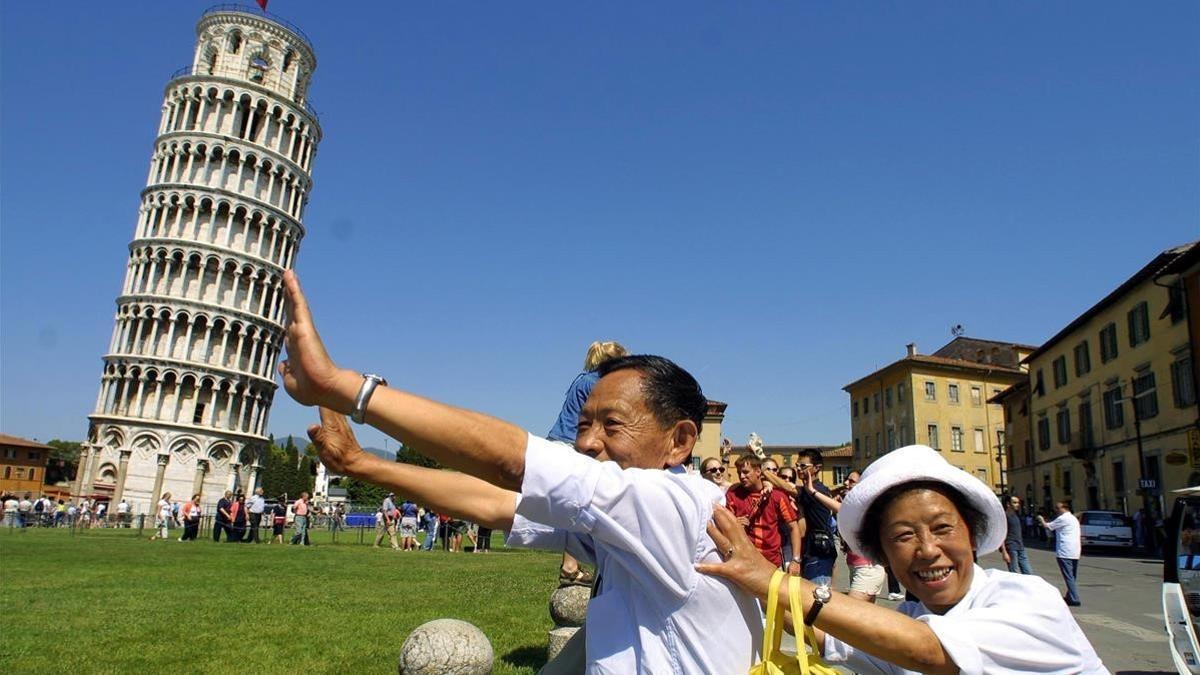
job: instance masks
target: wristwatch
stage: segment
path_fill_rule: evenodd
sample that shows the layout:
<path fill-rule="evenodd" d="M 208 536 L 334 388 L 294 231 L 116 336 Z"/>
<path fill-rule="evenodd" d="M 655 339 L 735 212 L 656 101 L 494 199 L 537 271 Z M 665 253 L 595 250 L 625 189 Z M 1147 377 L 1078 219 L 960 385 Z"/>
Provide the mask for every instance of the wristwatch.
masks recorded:
<path fill-rule="evenodd" d="M 813 594 L 814 601 L 810 609 L 804 617 L 804 624 L 808 626 L 812 626 L 823 606 L 831 600 L 832 596 L 832 592 L 829 584 L 824 584 L 814 587 Z"/>
<path fill-rule="evenodd" d="M 375 389 L 379 385 L 387 386 L 387 380 L 381 376 L 374 374 L 363 374 L 364 379 L 356 397 L 354 407 L 351 414 L 351 419 L 358 424 L 363 424 L 364 422 L 367 405 Z"/>

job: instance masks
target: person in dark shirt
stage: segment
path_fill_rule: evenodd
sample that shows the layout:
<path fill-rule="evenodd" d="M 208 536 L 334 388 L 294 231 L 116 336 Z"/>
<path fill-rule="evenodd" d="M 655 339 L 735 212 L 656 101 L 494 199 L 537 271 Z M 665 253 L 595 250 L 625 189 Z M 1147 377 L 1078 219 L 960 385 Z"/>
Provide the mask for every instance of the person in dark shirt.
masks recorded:
<path fill-rule="evenodd" d="M 231 518 L 230 510 L 232 503 L 231 499 L 232 495 L 232 491 L 226 491 L 223 496 L 218 502 L 214 521 L 213 538 L 213 542 L 219 542 L 221 534 L 225 533 L 227 542 L 230 538 L 231 534 L 230 522 Z"/>
<path fill-rule="evenodd" d="M 1005 513 L 1007 524 L 1007 533 L 1001 551 L 1004 559 L 1010 572 L 1025 574 L 1034 574 L 1024 546 L 1021 519 L 1019 514 L 1020 500 L 1017 496 L 1010 496 L 1005 503 Z"/>
<path fill-rule="evenodd" d="M 818 479 L 823 464 L 820 451 L 815 449 L 803 449 L 797 456 L 795 467 L 797 474 L 797 483 L 804 486 L 797 499 L 801 512 L 801 529 L 803 533 L 802 558 L 802 577 L 820 585 L 830 584 L 838 555 L 837 536 L 834 530 L 832 511 L 813 495 L 818 492 L 828 497 L 832 496 L 830 490 Z"/>

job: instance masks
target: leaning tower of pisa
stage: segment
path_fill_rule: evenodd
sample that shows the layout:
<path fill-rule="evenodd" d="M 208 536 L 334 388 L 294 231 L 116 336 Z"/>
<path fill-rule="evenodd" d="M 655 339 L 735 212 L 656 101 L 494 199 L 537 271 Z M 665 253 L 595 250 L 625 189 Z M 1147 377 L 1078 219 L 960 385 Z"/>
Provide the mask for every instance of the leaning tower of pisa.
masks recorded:
<path fill-rule="evenodd" d="M 228 488 L 254 489 L 262 468 L 269 411 L 276 386 L 272 376 L 283 342 L 282 274 L 292 267 L 304 232 L 302 216 L 312 184 L 310 172 L 322 129 L 306 95 L 316 62 L 311 43 L 297 27 L 253 9 L 222 6 L 199 19 L 193 64 L 176 72 L 166 86 L 161 118 L 128 258 L 125 280 L 116 304 L 115 325 L 74 488 L 76 495 L 104 494 L 129 500 L 135 512 L 147 512 L 163 491 L 183 500 L 199 491 L 209 506 Z"/>

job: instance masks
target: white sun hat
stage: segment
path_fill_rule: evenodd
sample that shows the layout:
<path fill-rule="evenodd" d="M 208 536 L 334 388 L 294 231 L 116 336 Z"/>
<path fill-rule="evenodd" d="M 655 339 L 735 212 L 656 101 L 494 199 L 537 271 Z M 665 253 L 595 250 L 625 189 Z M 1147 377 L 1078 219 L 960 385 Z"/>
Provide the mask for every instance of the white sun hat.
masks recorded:
<path fill-rule="evenodd" d="M 863 549 L 859 536 L 865 514 L 877 498 L 892 487 L 912 481 L 933 481 L 943 483 L 961 493 L 984 517 L 976 544 L 977 555 L 983 555 L 997 550 L 1003 544 L 1007 527 L 1004 511 L 1000 501 L 986 484 L 966 472 L 951 465 L 936 451 L 925 445 L 910 445 L 889 452 L 872 463 L 862 472 L 860 481 L 846 494 L 837 517 L 839 533 L 853 552 L 869 558 L 874 557 Z"/>

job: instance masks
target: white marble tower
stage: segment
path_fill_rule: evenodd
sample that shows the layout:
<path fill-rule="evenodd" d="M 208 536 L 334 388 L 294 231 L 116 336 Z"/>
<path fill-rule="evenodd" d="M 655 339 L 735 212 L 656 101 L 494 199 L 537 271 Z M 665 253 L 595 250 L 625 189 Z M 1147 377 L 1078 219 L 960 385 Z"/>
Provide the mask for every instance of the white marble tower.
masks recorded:
<path fill-rule="evenodd" d="M 209 507 L 226 488 L 254 489 L 261 471 L 269 410 L 276 387 L 273 376 L 283 341 L 282 273 L 293 266 L 303 232 L 302 216 L 312 184 L 311 168 L 322 130 L 305 94 L 317 63 L 310 42 L 298 28 L 253 9 L 221 7 L 201 17 L 192 65 L 175 73 L 166 86 L 162 114 L 117 308 L 113 333 L 73 492 L 78 495 L 98 493 L 128 499 L 137 513 L 147 513 L 163 491 L 183 500 L 200 491 Z"/>

